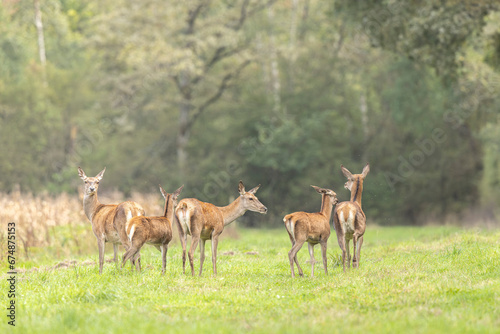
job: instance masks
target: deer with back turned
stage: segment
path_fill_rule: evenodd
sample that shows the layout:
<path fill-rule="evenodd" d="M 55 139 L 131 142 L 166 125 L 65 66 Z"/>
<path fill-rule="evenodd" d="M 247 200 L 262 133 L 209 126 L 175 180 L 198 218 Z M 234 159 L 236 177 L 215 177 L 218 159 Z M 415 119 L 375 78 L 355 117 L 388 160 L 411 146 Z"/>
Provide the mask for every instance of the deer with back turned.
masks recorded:
<path fill-rule="evenodd" d="M 285 216 L 283 220 L 291 241 L 292 247 L 288 254 L 290 265 L 292 278 L 295 278 L 294 265 L 294 261 L 297 266 L 298 271 L 300 276 L 303 276 L 303 272 L 298 262 L 297 254 L 305 242 L 307 242 L 309 251 L 312 269 L 310 277 L 314 277 L 314 267 L 315 263 L 314 254 L 314 246 L 319 243 L 321 246 L 322 257 L 325 274 L 328 274 L 327 267 L 327 259 L 326 255 L 328 239 L 330 235 L 330 220 L 333 207 L 338 201 L 336 194 L 333 190 L 320 188 L 315 186 L 311 186 L 322 195 L 322 202 L 320 212 L 313 213 L 301 212 L 296 212 Z"/>
<path fill-rule="evenodd" d="M 341 164 L 341 169 L 344 175 L 348 180 L 345 184 L 345 188 L 351 191 L 350 201 L 341 202 L 336 206 L 334 214 L 334 224 L 337 236 L 339 246 L 342 251 L 343 269 L 345 273 L 346 260 L 349 269 L 351 260 L 349 246 L 350 240 L 353 240 L 353 256 L 352 260 L 353 268 L 359 268 L 360 252 L 366 227 L 366 217 L 362 209 L 361 202 L 363 187 L 363 182 L 370 170 L 369 164 L 366 164 L 361 174 L 353 174 Z"/>
<path fill-rule="evenodd" d="M 99 184 L 103 177 L 106 167 L 94 177 L 87 177 L 83 170 L 78 166 L 79 177 L 84 181 L 85 186 L 84 190 L 83 205 L 84 211 L 92 226 L 92 230 L 97 239 L 99 254 L 99 274 L 102 274 L 104 259 L 105 243 L 109 242 L 113 244 L 114 256 L 113 260 L 117 263 L 117 255 L 118 247 L 121 243 L 127 251 L 130 246 L 125 230 L 125 225 L 128 220 L 135 216 L 144 215 L 144 209 L 137 203 L 132 201 L 128 201 L 117 204 L 101 204 L 98 199 L 97 192 Z M 140 268 L 140 258 L 135 261 L 136 268 Z"/>
<path fill-rule="evenodd" d="M 122 263 L 122 268 L 128 259 L 134 259 L 139 254 L 140 250 L 145 243 L 155 246 L 161 252 L 162 260 L 162 274 L 165 274 L 166 266 L 166 258 L 168 249 L 168 245 L 172 239 L 172 223 L 174 219 L 174 210 L 177 203 L 177 199 L 184 186 L 182 186 L 173 193 L 169 195 L 160 185 L 160 191 L 165 199 L 164 213 L 163 216 L 150 217 L 142 216 L 134 217 L 127 222 L 126 227 L 127 234 L 129 238 L 131 246 L 123 256 Z"/>

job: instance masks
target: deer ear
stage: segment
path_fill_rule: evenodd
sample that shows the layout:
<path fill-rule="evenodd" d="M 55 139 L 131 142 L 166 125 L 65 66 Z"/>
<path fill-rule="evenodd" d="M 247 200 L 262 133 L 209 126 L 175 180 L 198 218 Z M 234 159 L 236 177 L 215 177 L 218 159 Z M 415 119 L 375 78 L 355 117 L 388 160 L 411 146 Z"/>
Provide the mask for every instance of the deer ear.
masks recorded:
<path fill-rule="evenodd" d="M 260 187 L 261 186 L 260 184 L 247 192 L 250 192 L 248 193 L 255 194 Z"/>
<path fill-rule="evenodd" d="M 168 194 L 162 187 L 163 186 L 159 185 L 160 191 L 163 197 L 166 199 Z"/>
<path fill-rule="evenodd" d="M 81 167 L 78 167 L 78 171 L 79 175 L 82 180 L 86 180 L 87 178 L 87 176 L 86 175 Z"/>
<path fill-rule="evenodd" d="M 95 177 L 98 178 L 100 180 L 101 180 L 106 169 L 106 167 L 104 167 L 104 169 Z"/>
<path fill-rule="evenodd" d="M 365 167 L 364 167 L 362 172 L 363 178 L 365 178 L 369 172 L 370 171 L 370 167 L 368 163 L 367 163 Z"/>
<path fill-rule="evenodd" d="M 181 187 L 180 187 L 173 193 L 173 197 L 175 198 L 179 197 L 178 196 L 181 192 L 184 186 L 183 184 Z"/>
<path fill-rule="evenodd" d="M 313 187 L 317 192 L 321 194 L 326 192 L 325 191 L 325 190 L 319 187 L 312 185 L 310 186 Z"/>
<path fill-rule="evenodd" d="M 346 178 L 350 180 L 353 179 L 353 176 L 351 172 L 346 168 L 342 165 L 341 164 L 341 169 L 343 174 Z"/>
<path fill-rule="evenodd" d="M 239 184 L 239 191 L 240 195 L 244 195 L 245 193 L 245 188 L 243 183 L 240 179 Z"/>

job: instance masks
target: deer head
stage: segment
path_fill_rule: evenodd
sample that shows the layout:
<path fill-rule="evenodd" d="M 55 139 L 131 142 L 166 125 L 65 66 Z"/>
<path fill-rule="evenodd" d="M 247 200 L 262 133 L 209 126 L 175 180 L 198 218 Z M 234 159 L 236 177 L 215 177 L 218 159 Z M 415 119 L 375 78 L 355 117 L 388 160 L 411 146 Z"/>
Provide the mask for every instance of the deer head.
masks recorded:
<path fill-rule="evenodd" d="M 317 192 L 323 195 L 323 194 L 329 196 L 332 200 L 331 204 L 334 205 L 338 203 L 339 201 L 337 197 L 337 195 L 333 190 L 321 188 L 313 185 L 311 185 Z"/>
<path fill-rule="evenodd" d="M 173 207 L 175 208 L 177 205 L 177 198 L 181 192 L 184 186 L 183 184 L 182 186 L 178 188 L 175 192 L 171 194 L 173 202 Z M 161 193 L 166 200 L 167 198 L 170 194 L 169 194 L 163 189 L 161 185 L 159 185 Z"/>
<path fill-rule="evenodd" d="M 344 175 L 348 180 L 345 184 L 344 187 L 351 192 L 353 184 L 358 181 L 358 180 L 362 182 L 366 177 L 370 170 L 370 167 L 368 163 L 367 163 L 363 170 L 361 174 L 353 174 L 346 168 L 342 165 L 341 164 L 341 169 Z"/>
<path fill-rule="evenodd" d="M 255 195 L 260 186 L 260 184 L 254 188 L 248 191 L 246 191 L 242 181 L 240 179 L 239 184 L 239 190 L 241 202 L 243 207 L 248 210 L 265 214 L 267 213 L 267 209 L 259 200 Z"/>
<path fill-rule="evenodd" d="M 89 196 L 93 195 L 97 192 L 99 184 L 99 182 L 102 178 L 106 168 L 105 168 L 98 174 L 94 177 L 87 177 L 83 170 L 79 167 L 78 166 L 78 170 L 80 178 L 84 181 L 85 187 L 84 194 L 85 196 Z"/>
<path fill-rule="evenodd" d="M 177 205 L 177 198 L 178 196 L 181 192 L 184 186 L 185 185 L 183 185 L 177 189 L 174 193 L 170 194 L 169 194 L 163 189 L 161 185 L 159 185 L 160 191 L 165 199 L 164 216 L 168 218 L 169 219 L 173 219 L 174 215 L 174 210 Z M 169 199 L 169 195 L 170 197 L 171 195 L 170 200 Z"/>

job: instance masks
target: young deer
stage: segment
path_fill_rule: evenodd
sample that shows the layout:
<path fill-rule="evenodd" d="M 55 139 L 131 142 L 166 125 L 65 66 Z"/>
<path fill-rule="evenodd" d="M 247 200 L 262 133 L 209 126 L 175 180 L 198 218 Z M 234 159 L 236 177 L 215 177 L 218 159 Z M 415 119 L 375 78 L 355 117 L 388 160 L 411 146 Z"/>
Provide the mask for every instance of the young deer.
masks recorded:
<path fill-rule="evenodd" d="M 83 203 L 84 211 L 92 226 L 92 229 L 97 239 L 99 254 L 99 273 L 102 273 L 104 258 L 105 243 L 109 242 L 113 243 L 114 255 L 114 261 L 117 262 L 117 248 L 122 243 L 126 250 L 129 248 L 129 242 L 126 236 L 125 225 L 130 218 L 145 214 L 144 209 L 137 203 L 132 201 L 128 201 L 117 204 L 106 205 L 99 202 L 97 192 L 100 182 L 106 169 L 105 167 L 96 177 L 87 177 L 82 169 L 78 167 L 79 176 L 83 180 L 85 185 Z M 135 263 L 136 267 L 141 267 L 139 258 Z"/>
<path fill-rule="evenodd" d="M 239 183 L 239 190 L 240 196 L 230 204 L 224 207 L 220 207 L 191 198 L 181 200 L 175 211 L 176 218 L 177 218 L 179 234 L 183 250 L 183 270 L 185 274 L 186 250 L 187 234 L 191 235 L 191 245 L 188 253 L 192 275 L 194 276 L 193 254 L 199 241 L 201 240 L 200 249 L 200 269 L 199 274 L 201 277 L 205 253 L 204 255 L 205 240 L 212 240 L 212 259 L 214 276 L 217 274 L 216 265 L 218 239 L 225 226 L 229 224 L 249 210 L 266 214 L 267 209 L 258 199 L 255 194 L 260 185 L 252 189 L 247 192 L 241 180 Z"/>
<path fill-rule="evenodd" d="M 334 224 L 337 236 L 339 246 L 342 251 L 343 269 L 345 273 L 345 266 L 346 254 L 349 269 L 351 259 L 349 251 L 349 243 L 352 238 L 353 242 L 353 258 L 352 262 L 354 268 L 358 268 L 360 259 L 360 250 L 363 243 L 363 237 L 366 226 L 366 217 L 362 209 L 361 202 L 363 187 L 363 182 L 370 170 L 369 163 L 363 169 L 361 174 L 353 174 L 342 165 L 341 168 L 344 175 L 348 180 L 345 184 L 345 188 L 351 191 L 351 196 L 350 201 L 343 202 L 337 205 L 334 214 Z"/>
<path fill-rule="evenodd" d="M 145 243 L 155 246 L 162 254 L 162 275 L 165 274 L 166 266 L 166 257 L 169 243 L 172 239 L 172 223 L 174 219 L 174 210 L 177 203 L 177 198 L 183 189 L 184 185 L 179 188 L 172 194 L 168 194 L 160 185 L 160 191 L 165 199 L 164 216 L 150 217 L 140 216 L 134 217 L 127 222 L 126 229 L 131 245 L 131 247 L 123 254 L 122 268 L 127 260 L 136 258 L 142 247 Z"/>
<path fill-rule="evenodd" d="M 330 227 L 329 223 L 333 207 L 338 201 L 335 192 L 329 189 L 325 189 L 314 186 L 312 186 L 318 193 L 322 194 L 322 203 L 320 212 L 315 213 L 297 212 L 286 215 L 283 220 L 291 241 L 292 247 L 288 254 L 291 270 L 291 277 L 295 278 L 294 265 L 294 261 L 297 266 L 300 276 L 303 276 L 303 272 L 297 260 L 297 253 L 307 240 L 312 269 L 311 277 L 314 277 L 314 267 L 315 263 L 314 254 L 314 246 L 319 243 L 321 247 L 323 263 L 325 274 L 327 274 L 327 260 L 326 255 L 328 239 L 330 235 Z"/>

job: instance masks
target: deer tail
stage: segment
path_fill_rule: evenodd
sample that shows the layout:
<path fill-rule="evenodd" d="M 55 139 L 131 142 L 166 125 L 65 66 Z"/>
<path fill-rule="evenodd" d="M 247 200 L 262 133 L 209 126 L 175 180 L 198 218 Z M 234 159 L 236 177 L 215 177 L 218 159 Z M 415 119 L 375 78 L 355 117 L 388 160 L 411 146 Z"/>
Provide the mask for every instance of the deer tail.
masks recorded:
<path fill-rule="evenodd" d="M 292 218 L 291 215 L 288 215 L 283 218 L 283 219 L 286 229 L 293 239 L 295 242 L 295 223 Z"/>

